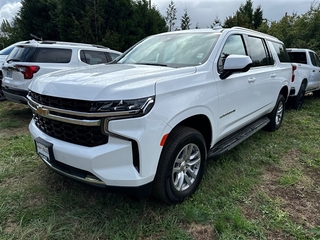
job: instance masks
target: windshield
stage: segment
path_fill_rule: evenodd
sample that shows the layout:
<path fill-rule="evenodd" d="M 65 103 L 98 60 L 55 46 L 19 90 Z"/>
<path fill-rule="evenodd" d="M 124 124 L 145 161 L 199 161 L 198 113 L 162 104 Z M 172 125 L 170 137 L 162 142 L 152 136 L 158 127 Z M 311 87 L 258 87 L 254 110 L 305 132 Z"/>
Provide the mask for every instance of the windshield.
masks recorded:
<path fill-rule="evenodd" d="M 178 33 L 170 34 L 156 35 L 147 38 L 135 46 L 117 61 L 119 63 L 143 64 L 148 65 L 155 65 L 173 67 L 196 66 L 204 63 L 208 58 L 220 34 L 208 32 L 188 33 Z"/>

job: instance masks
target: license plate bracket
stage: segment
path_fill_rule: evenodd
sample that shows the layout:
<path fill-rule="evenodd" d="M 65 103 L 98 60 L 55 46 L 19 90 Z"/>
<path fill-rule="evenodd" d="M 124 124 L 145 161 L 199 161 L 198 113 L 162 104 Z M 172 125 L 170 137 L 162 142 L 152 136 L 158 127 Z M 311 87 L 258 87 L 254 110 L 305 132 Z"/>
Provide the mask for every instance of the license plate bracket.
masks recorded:
<path fill-rule="evenodd" d="M 12 78 L 12 71 L 13 70 L 9 69 L 7 71 L 7 76 L 8 78 Z"/>
<path fill-rule="evenodd" d="M 36 151 L 39 156 L 45 161 L 49 162 L 53 162 L 54 161 L 53 148 L 53 144 L 46 141 L 39 137 L 34 140 L 35 144 Z"/>

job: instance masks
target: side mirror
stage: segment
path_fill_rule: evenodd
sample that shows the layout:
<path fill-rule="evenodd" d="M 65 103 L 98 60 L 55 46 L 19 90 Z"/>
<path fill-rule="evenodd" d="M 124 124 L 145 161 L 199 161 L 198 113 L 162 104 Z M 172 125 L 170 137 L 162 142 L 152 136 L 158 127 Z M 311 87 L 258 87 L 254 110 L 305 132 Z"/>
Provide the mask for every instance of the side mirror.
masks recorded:
<path fill-rule="evenodd" d="M 251 67 L 252 65 L 252 61 L 250 57 L 245 55 L 230 55 L 225 59 L 224 68 L 224 69 L 220 76 L 221 79 L 225 79 L 231 75 L 236 72 L 244 72 L 248 71 Z"/>

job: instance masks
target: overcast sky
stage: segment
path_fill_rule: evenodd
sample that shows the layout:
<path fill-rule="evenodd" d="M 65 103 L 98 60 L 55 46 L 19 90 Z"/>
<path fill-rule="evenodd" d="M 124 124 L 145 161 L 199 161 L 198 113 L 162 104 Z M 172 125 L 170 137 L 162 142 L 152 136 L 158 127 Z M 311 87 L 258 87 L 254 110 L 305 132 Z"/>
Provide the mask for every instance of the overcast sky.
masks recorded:
<path fill-rule="evenodd" d="M 238 10 L 241 4 L 245 4 L 246 0 L 174 0 L 177 11 L 175 27 L 179 27 L 181 18 L 184 13 L 184 9 L 186 9 L 191 20 L 191 28 L 195 28 L 198 22 L 199 28 L 204 28 L 209 27 L 217 17 L 223 22 L 225 21 L 226 17 L 231 16 Z M 284 16 L 286 12 L 290 15 L 293 13 L 300 15 L 305 13 L 309 10 L 312 3 L 318 4 L 319 1 L 307 0 L 252 0 L 254 9 L 260 5 L 263 11 L 263 17 L 271 21 L 278 21 Z M 11 20 L 19 10 L 21 6 L 20 0 L 0 0 L 0 24 L 5 19 Z M 166 16 L 166 10 L 171 0 L 151 0 L 152 5 L 155 5 L 162 15 Z"/>

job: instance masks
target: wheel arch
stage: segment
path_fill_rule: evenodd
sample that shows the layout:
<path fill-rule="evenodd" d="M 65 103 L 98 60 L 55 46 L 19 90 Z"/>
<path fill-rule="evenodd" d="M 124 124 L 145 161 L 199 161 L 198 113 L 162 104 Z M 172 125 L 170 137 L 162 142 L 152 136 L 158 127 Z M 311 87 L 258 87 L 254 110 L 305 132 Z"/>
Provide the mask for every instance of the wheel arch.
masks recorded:
<path fill-rule="evenodd" d="M 200 132 L 204 138 L 205 140 L 207 150 L 208 149 L 210 149 L 210 145 L 212 140 L 212 126 L 208 117 L 209 116 L 207 116 L 203 114 L 198 114 L 189 117 L 177 123 L 173 129 L 179 126 L 189 127 L 194 129 Z"/>
<path fill-rule="evenodd" d="M 289 95 L 289 91 L 288 86 L 283 86 L 282 89 L 281 89 L 279 94 L 283 95 L 286 101 L 288 100 Z"/>
<path fill-rule="evenodd" d="M 306 78 L 304 78 L 301 83 L 300 86 L 301 89 L 302 84 L 305 84 L 305 91 L 307 89 L 308 83 L 309 80 Z"/>

